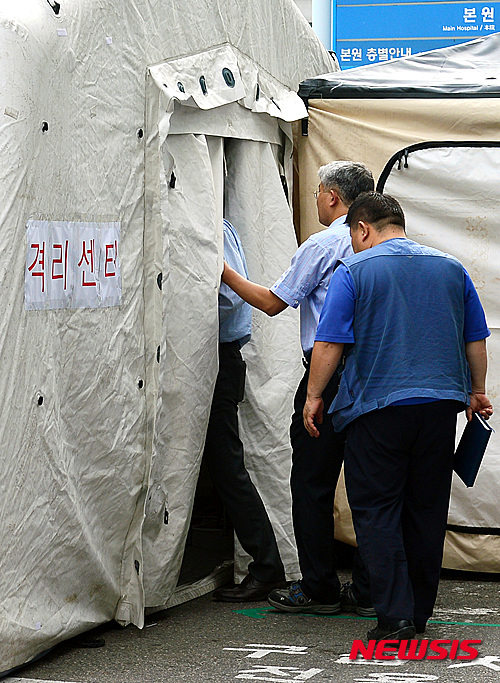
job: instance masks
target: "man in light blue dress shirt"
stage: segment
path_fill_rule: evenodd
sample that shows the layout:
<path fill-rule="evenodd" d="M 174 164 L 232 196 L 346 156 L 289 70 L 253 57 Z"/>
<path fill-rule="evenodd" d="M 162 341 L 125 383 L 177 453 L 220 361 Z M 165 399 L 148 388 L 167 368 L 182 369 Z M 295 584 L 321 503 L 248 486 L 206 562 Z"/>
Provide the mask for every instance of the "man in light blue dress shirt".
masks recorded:
<path fill-rule="evenodd" d="M 285 585 L 285 573 L 272 527 L 263 503 L 245 467 L 243 446 L 239 436 L 238 421 L 238 404 L 243 399 L 246 367 L 241 355 L 241 347 L 249 341 L 251 335 L 252 315 L 251 307 L 223 282 L 219 292 L 219 369 L 213 397 L 204 454 L 214 485 L 225 507 L 237 537 L 243 548 L 252 558 L 248 568 L 248 574 L 239 585 L 229 588 L 220 588 L 214 592 L 214 599 L 227 602 L 242 602 L 264 600 L 271 589 Z M 224 219 L 224 258 L 243 277 L 247 278 L 247 268 L 243 249 L 237 232 L 229 222 Z"/>
<path fill-rule="evenodd" d="M 270 289 L 246 280 L 227 264 L 222 279 L 247 302 L 273 317 L 289 306 L 296 309 L 300 304 L 300 333 L 306 371 L 296 392 L 290 433 L 293 454 L 291 480 L 293 522 L 302 578 L 285 589 L 274 589 L 269 596 L 270 605 L 282 611 L 336 614 L 342 609 L 356 612 L 362 616 L 374 616 L 364 567 L 356 554 L 353 572 L 353 585 L 347 583 L 342 589 L 335 568 L 333 507 L 335 490 L 343 462 L 344 434 L 336 434 L 329 419 L 319 426 L 320 438 L 312 439 L 305 429 L 302 416 L 309 374 L 309 363 L 319 319 L 335 264 L 340 259 L 353 253 L 349 231 L 345 219 L 349 206 L 360 193 L 373 190 L 374 185 L 372 173 L 362 164 L 338 160 L 321 167 L 318 172 L 320 183 L 316 195 L 319 222 L 328 229 L 315 233 L 299 247 L 288 269 Z M 324 395 L 325 403 L 332 402 L 338 388 L 338 375 L 330 381 Z"/>

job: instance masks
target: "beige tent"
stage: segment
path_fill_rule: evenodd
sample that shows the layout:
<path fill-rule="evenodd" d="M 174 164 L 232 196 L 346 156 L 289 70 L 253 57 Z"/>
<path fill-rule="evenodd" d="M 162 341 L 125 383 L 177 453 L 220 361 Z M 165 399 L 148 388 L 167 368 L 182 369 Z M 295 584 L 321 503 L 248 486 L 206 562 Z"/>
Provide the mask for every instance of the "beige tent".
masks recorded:
<path fill-rule="evenodd" d="M 62 640 L 111 619 L 142 626 L 146 608 L 157 609 L 209 591 L 221 580 L 217 572 L 178 588 L 217 367 L 217 300 L 222 264 L 222 214 L 240 230 L 252 278 L 272 283 L 288 265 L 297 245 L 286 190 L 291 196 L 291 121 L 304 117 L 305 108 L 296 91 L 301 80 L 335 66 L 292 0 L 197 0 L 188 3 L 159 0 L 21 0 L 0 3 L 0 181 L 1 387 L 4 400 L 0 429 L 2 443 L 0 513 L 0 673 L 22 664 Z M 297 316 L 292 311 L 273 321 L 255 314 L 253 341 L 244 348 L 248 365 L 248 390 L 241 412 L 248 467 L 268 507 L 289 578 L 298 573 L 291 522 L 288 480 L 290 453 L 288 430 L 294 388 L 301 371 Z M 242 576 L 246 560 L 237 550 L 236 574 Z"/>
<path fill-rule="evenodd" d="M 500 165 L 500 33 L 484 39 L 399 60 L 316 77 L 302 83 L 299 92 L 308 106 L 309 117 L 296 132 L 296 149 L 300 187 L 298 221 L 302 240 L 318 229 L 313 194 L 318 182 L 317 167 L 335 158 L 361 161 L 371 168 L 378 182 L 377 189 L 393 195 L 400 201 L 407 216 L 409 237 L 456 255 L 469 271 L 480 294 L 492 334 L 488 341 L 489 361 L 488 393 L 494 404 L 498 399 L 500 384 L 500 279 L 497 268 L 500 261 L 499 201 Z M 500 508 L 497 503 L 500 480 L 500 440 L 493 433 L 475 486 L 469 489 L 454 475 L 444 562 L 448 568 L 500 573 Z M 352 543 L 354 538 L 342 489 L 339 493 L 339 537 Z"/>

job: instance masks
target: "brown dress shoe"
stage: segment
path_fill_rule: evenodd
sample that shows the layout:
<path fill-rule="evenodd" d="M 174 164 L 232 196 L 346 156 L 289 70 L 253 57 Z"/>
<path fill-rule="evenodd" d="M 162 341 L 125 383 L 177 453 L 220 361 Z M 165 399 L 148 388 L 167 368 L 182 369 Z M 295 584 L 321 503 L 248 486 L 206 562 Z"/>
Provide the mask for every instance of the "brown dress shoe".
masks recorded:
<path fill-rule="evenodd" d="M 220 588 L 214 591 L 213 596 L 214 601 L 233 602 L 237 603 L 242 602 L 253 602 L 266 600 L 270 591 L 276 588 L 286 588 L 286 581 L 264 582 L 260 581 L 248 574 L 239 585 L 231 588 Z"/>

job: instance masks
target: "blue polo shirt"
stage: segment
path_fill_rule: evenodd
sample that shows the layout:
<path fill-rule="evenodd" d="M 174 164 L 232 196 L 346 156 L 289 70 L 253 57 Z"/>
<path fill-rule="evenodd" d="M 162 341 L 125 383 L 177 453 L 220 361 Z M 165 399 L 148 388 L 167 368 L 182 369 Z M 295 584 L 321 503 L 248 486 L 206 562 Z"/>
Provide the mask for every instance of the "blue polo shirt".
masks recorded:
<path fill-rule="evenodd" d="M 241 347 L 249 341 L 251 336 L 252 316 L 251 306 L 242 299 L 229 287 L 225 283 L 221 283 L 219 294 L 219 343 L 239 341 Z M 234 270 L 247 279 L 248 274 L 245 256 L 240 239 L 235 229 L 228 221 L 224 219 L 224 259 Z"/>
<path fill-rule="evenodd" d="M 316 336 L 314 341 L 325 341 L 349 344 L 355 343 L 354 331 L 353 326 L 356 301 L 356 293 L 353 281 L 348 268 L 341 262 L 335 271 L 330 284 L 325 302 L 325 312 L 321 317 Z M 464 304 L 465 308 L 464 337 L 465 342 L 477 341 L 488 337 L 491 333 L 487 325 L 484 312 L 476 290 L 468 273 L 464 267 Z"/>
<path fill-rule="evenodd" d="M 339 429 L 361 413 L 388 405 L 404 405 L 460 396 L 459 388 L 467 370 L 466 364 L 462 366 L 460 345 L 485 338 L 490 335 L 479 298 L 469 275 L 457 259 L 404 238 L 395 238 L 345 260 L 333 274 L 315 340 L 346 344 L 346 366 L 339 394 L 332 405 L 332 410 L 340 412 L 334 419 Z M 356 284 L 361 288 L 361 299 Z M 356 328 L 361 337 L 357 339 Z"/>

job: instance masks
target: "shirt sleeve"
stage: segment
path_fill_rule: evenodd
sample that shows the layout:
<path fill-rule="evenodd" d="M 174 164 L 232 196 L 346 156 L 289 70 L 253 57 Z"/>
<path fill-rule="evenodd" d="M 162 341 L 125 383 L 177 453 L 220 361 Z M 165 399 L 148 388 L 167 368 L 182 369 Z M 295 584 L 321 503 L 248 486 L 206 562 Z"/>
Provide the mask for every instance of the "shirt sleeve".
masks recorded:
<path fill-rule="evenodd" d="M 223 233 L 224 239 L 224 258 L 229 265 L 237 272 L 244 277 L 248 278 L 246 262 L 240 240 L 234 229 L 228 221 L 224 220 L 224 229 Z M 231 288 L 224 283 L 221 283 L 219 291 L 219 321 L 223 322 L 245 303 Z"/>
<path fill-rule="evenodd" d="M 477 292 L 469 275 L 464 267 L 465 280 L 464 295 L 464 306 L 465 310 L 464 323 L 464 336 L 465 342 L 479 341 L 488 337 L 491 333 L 487 326 L 484 310 L 478 296 Z"/>
<path fill-rule="evenodd" d="M 245 302 L 229 287 L 225 283 L 221 283 L 219 291 L 218 305 L 219 309 L 219 321 L 223 322 L 242 306 Z"/>
<path fill-rule="evenodd" d="M 330 255 L 318 244 L 312 240 L 306 240 L 299 248 L 293 257 L 289 268 L 270 289 L 270 290 L 292 308 L 297 308 L 304 299 L 320 282 L 330 263 Z"/>
<path fill-rule="evenodd" d="M 356 295 L 354 284 L 351 276 L 346 266 L 341 263 L 333 273 L 320 318 L 316 335 L 315 341 L 321 341 L 341 343 L 354 343 L 355 339 L 353 330 Z"/>

